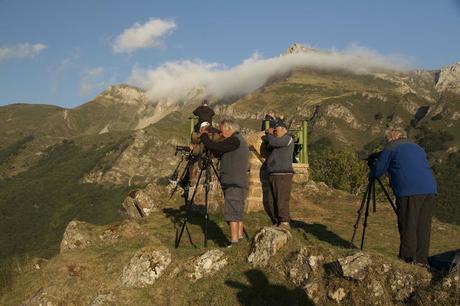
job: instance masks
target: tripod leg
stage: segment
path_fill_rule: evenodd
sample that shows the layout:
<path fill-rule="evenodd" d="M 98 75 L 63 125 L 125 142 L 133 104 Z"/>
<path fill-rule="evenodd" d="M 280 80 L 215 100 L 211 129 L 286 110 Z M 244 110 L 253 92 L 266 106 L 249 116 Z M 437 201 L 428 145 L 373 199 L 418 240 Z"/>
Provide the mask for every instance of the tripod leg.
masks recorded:
<path fill-rule="evenodd" d="M 207 164 L 206 167 L 205 172 L 206 170 L 205 177 L 205 209 L 204 232 L 204 245 L 205 249 L 207 247 L 208 233 L 208 203 L 209 183 L 209 175 L 210 177 L 209 168 L 209 164 Z"/>
<path fill-rule="evenodd" d="M 387 198 L 387 199 L 392 207 L 395 213 L 397 214 L 397 210 L 395 205 L 386 189 L 383 184 L 379 178 L 377 178 L 377 180 Z"/>
<path fill-rule="evenodd" d="M 376 196 L 375 183 L 375 179 L 372 183 L 372 193 L 373 209 L 374 214 L 376 211 Z"/>
<path fill-rule="evenodd" d="M 369 182 L 363 195 L 363 196 L 360 207 L 357 212 L 358 214 L 357 219 L 354 225 L 354 229 L 352 237 L 350 241 L 350 247 L 352 248 L 355 237 L 363 211 L 364 206 L 366 202 L 367 195 L 369 192 L 370 186 L 370 182 Z"/>
<path fill-rule="evenodd" d="M 367 222 L 369 214 L 369 210 L 371 198 L 371 194 L 373 190 L 373 183 L 372 181 L 369 185 L 369 189 L 367 197 L 366 208 L 363 226 L 363 229 L 361 243 L 360 249 L 362 250 L 364 245 L 365 235 L 367 224 Z"/>
<path fill-rule="evenodd" d="M 216 168 L 215 167 L 214 162 L 213 164 L 212 160 L 210 160 L 210 163 L 213 170 L 218 180 L 220 185 L 222 185 L 222 183 L 220 177 Z"/>
<path fill-rule="evenodd" d="M 183 233 L 186 228 L 189 235 L 189 239 L 191 240 L 190 232 L 188 230 L 187 225 L 188 219 L 190 215 L 192 205 L 193 205 L 196 193 L 199 183 L 203 170 L 201 170 L 197 179 L 197 180 L 193 194 L 191 199 L 189 203 L 188 198 L 188 193 L 184 196 L 184 200 L 186 205 L 186 216 L 182 224 L 180 232 L 178 236 L 177 237 L 175 244 L 175 248 L 179 248 L 178 247 L 182 238 Z"/>
<path fill-rule="evenodd" d="M 243 227 L 243 232 L 245 236 L 245 237 L 249 242 L 250 239 L 245 227 Z"/>
<path fill-rule="evenodd" d="M 193 160 L 189 160 L 186 165 L 180 177 L 180 179 L 176 184 L 170 195 L 169 199 L 171 199 L 177 190 L 179 186 L 179 182 L 187 181 L 187 185 L 188 184 L 189 178 L 190 166 L 193 165 Z M 180 165 L 179 163 L 178 168 Z M 177 176 L 176 179 L 177 181 Z M 182 164 L 182 161 L 181 162 Z M 178 173 L 177 174 L 178 176 Z"/>

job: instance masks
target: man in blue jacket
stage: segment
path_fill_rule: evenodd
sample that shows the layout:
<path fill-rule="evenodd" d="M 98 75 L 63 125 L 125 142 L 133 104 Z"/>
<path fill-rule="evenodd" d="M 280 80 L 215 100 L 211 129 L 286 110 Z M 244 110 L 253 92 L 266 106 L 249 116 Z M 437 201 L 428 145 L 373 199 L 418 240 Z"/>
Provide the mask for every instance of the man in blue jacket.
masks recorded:
<path fill-rule="evenodd" d="M 437 190 L 436 182 L 428 163 L 426 153 L 421 147 L 407 139 L 407 134 L 403 129 L 395 128 L 390 128 L 385 133 L 386 146 L 380 154 L 371 172 L 370 179 L 381 177 L 387 171 L 389 175 L 391 187 L 396 197 L 396 201 L 398 222 L 398 227 L 400 235 L 400 246 L 399 257 L 408 262 L 412 262 L 424 265 L 428 264 L 427 260 L 429 252 L 432 214 Z"/>

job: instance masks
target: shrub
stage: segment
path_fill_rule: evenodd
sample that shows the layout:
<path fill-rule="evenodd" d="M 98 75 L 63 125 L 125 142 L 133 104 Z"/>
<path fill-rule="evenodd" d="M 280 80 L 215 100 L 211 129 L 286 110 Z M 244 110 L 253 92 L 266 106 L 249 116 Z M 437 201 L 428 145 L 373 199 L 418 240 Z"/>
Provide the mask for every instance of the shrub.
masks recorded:
<path fill-rule="evenodd" d="M 327 146 L 320 146 L 319 148 L 310 150 L 310 164 L 312 171 L 312 176 L 315 181 L 322 181 L 333 188 L 340 189 L 355 194 L 361 192 L 365 187 L 367 183 L 368 168 L 367 163 L 359 159 L 355 151 L 351 149 L 347 148 L 337 151 Z"/>

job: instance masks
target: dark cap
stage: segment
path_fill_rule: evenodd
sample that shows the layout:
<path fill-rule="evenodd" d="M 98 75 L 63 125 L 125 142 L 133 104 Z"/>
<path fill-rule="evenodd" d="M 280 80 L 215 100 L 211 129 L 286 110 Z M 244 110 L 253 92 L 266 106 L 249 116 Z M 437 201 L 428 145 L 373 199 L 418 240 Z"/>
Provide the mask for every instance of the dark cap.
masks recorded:
<path fill-rule="evenodd" d="M 281 120 L 278 120 L 275 124 L 274 128 L 281 127 L 285 128 L 286 130 L 287 128 L 287 127 L 285 123 Z"/>

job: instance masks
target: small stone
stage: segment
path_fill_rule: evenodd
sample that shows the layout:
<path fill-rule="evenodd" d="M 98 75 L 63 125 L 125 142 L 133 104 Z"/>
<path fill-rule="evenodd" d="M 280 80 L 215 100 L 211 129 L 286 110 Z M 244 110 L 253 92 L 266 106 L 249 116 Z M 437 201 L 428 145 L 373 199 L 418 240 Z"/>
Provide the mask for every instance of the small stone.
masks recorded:
<path fill-rule="evenodd" d="M 257 233 L 254 238 L 252 242 L 250 253 L 248 257 L 248 262 L 252 263 L 254 266 L 258 266 L 262 267 L 268 265 L 269 259 L 273 256 L 283 247 L 287 244 L 288 240 L 292 238 L 291 233 L 287 229 L 275 227 L 265 227 Z"/>
<path fill-rule="evenodd" d="M 56 306 L 60 304 L 58 302 L 54 300 L 52 296 L 48 295 L 47 291 L 43 288 L 40 288 L 39 290 L 35 292 L 32 296 L 21 304 L 23 306 L 29 305 L 50 306 Z"/>
<path fill-rule="evenodd" d="M 188 278 L 192 280 L 192 281 L 196 281 L 204 277 L 213 275 L 227 265 L 228 262 L 223 251 L 217 249 L 209 250 L 200 256 L 193 259 L 191 264 L 192 270 L 188 275 Z"/>
<path fill-rule="evenodd" d="M 308 296 L 315 304 L 319 304 L 320 300 L 321 300 L 320 287 L 318 283 L 315 283 L 311 282 L 313 283 L 308 283 L 307 285 L 303 287 Z"/>
<path fill-rule="evenodd" d="M 316 270 L 320 267 L 320 263 L 323 262 L 324 258 L 324 257 L 320 255 L 318 256 L 311 256 L 308 258 L 308 262 L 312 270 Z"/>
<path fill-rule="evenodd" d="M 379 297 L 383 295 L 384 293 L 384 289 L 381 283 L 378 281 L 374 279 L 372 280 L 371 280 L 367 287 L 370 290 L 374 297 Z"/>
<path fill-rule="evenodd" d="M 403 274 L 399 271 L 395 271 L 393 275 L 389 278 L 390 287 L 393 293 L 394 299 L 398 301 L 402 302 L 409 298 L 415 290 L 415 281 L 413 276 L 408 274 Z"/>
<path fill-rule="evenodd" d="M 113 303 L 115 300 L 115 298 L 113 294 L 111 293 L 104 294 L 102 293 L 98 293 L 92 300 L 90 304 L 90 306 L 100 306 L 107 305 L 107 303 Z"/>
<path fill-rule="evenodd" d="M 342 276 L 348 278 L 356 280 L 363 280 L 366 276 L 367 267 L 372 263 L 370 257 L 362 252 L 359 252 L 355 254 L 347 257 L 338 259 L 338 263 L 341 269 L 340 270 Z"/>
<path fill-rule="evenodd" d="M 344 288 L 339 288 L 336 290 L 329 290 L 328 293 L 328 297 L 333 300 L 337 303 L 339 303 L 343 300 L 346 295 Z"/>
<path fill-rule="evenodd" d="M 309 193 L 318 193 L 320 190 L 316 183 L 314 181 L 310 180 L 303 186 L 303 188 L 304 190 Z"/>
<path fill-rule="evenodd" d="M 133 255 L 128 264 L 123 270 L 121 278 L 122 284 L 127 287 L 145 287 L 152 284 L 160 277 L 171 262 L 171 253 L 167 250 L 161 250 L 151 247 L 147 247 L 138 251 Z"/>
<path fill-rule="evenodd" d="M 382 264 L 381 272 L 382 271 L 384 273 L 388 273 L 391 269 L 391 265 L 389 264 Z"/>

